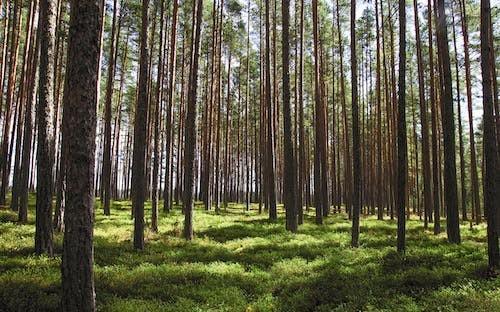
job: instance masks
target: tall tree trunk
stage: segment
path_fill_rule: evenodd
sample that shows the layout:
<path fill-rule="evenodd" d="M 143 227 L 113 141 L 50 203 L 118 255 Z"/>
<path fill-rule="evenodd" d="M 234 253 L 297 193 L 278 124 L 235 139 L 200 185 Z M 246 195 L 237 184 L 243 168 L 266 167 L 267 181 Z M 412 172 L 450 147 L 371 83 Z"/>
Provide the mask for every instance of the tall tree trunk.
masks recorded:
<path fill-rule="evenodd" d="M 165 9 L 164 0 L 161 0 L 160 5 L 160 33 L 158 57 L 157 79 L 156 98 L 154 110 L 154 135 L 153 160 L 152 183 L 152 204 L 151 227 L 152 231 L 157 232 L 158 230 L 158 191 L 160 158 L 160 114 L 162 100 L 163 78 L 164 67 L 163 63 L 164 45 L 164 34 L 165 22 L 164 13 Z"/>
<path fill-rule="evenodd" d="M 72 0 L 71 5 L 71 13 L 69 35 L 67 73 L 67 86 L 64 97 L 64 118 L 68 120 L 62 123 L 67 126 L 63 131 L 64 140 L 67 144 L 67 170 L 66 209 L 64 218 L 65 232 L 63 244 L 62 267 L 62 311 L 95 311 L 95 299 L 93 269 L 93 229 L 94 195 L 93 184 L 95 164 L 95 153 L 97 90 L 100 45 L 99 32 L 101 21 L 99 17 L 101 5 L 99 0 L 87 1 Z"/>
<path fill-rule="evenodd" d="M 430 158 L 429 147 L 429 131 L 427 103 L 425 97 L 425 91 L 424 68 L 421 45 L 420 26 L 419 21 L 417 0 L 413 0 L 414 7 L 415 25 L 415 30 L 417 54 L 418 77 L 419 91 L 420 116 L 421 122 L 422 144 L 422 159 L 423 175 L 424 197 L 424 228 L 427 228 L 430 214 L 431 216 L 432 209 L 432 182 Z"/>
<path fill-rule="evenodd" d="M 30 51 L 28 74 L 28 95 L 26 99 L 26 108 L 24 124 L 24 129 L 20 178 L 19 195 L 19 200 L 18 221 L 25 224 L 28 220 L 28 192 L 30 171 L 33 176 L 33 172 L 30 169 L 33 133 L 33 108 L 36 104 L 37 80 L 38 64 L 40 45 L 40 36 L 37 29 L 32 32 L 34 47 Z M 36 0 L 34 11 L 36 12 L 39 6 Z"/>
<path fill-rule="evenodd" d="M 172 119 L 174 90 L 176 75 L 176 51 L 177 49 L 176 42 L 178 10 L 178 0 L 174 0 L 172 12 L 172 24 L 170 41 L 169 62 L 169 68 L 167 92 L 167 101 L 166 126 L 165 133 L 166 137 L 165 142 L 166 159 L 165 170 L 165 182 L 163 198 L 164 200 L 163 208 L 165 212 L 169 212 L 171 209 L 171 192 L 172 186 L 170 182 L 172 155 L 172 142 L 173 140 L 172 127 L 173 117 Z"/>
<path fill-rule="evenodd" d="M 245 180 L 245 210 L 249 212 L 251 199 L 250 196 L 251 189 L 250 188 L 250 173 L 249 154 L 248 147 L 249 143 L 248 139 L 249 135 L 248 126 L 249 108 L 248 107 L 250 99 L 250 13 L 251 15 L 250 6 L 250 0 L 248 0 L 247 9 L 247 40 L 246 63 L 246 86 L 245 109 Z"/>
<path fill-rule="evenodd" d="M 226 128 L 225 131 L 225 135 L 224 142 L 225 140 L 224 157 L 224 192 L 223 205 L 226 210 L 227 208 L 229 197 L 229 162 L 230 133 L 229 129 L 230 127 L 231 102 L 231 67 L 232 53 L 229 45 L 228 49 L 229 57 L 228 55 L 227 89 L 226 114 L 226 120 L 225 124 Z"/>
<path fill-rule="evenodd" d="M 315 156 L 314 161 L 314 189 L 316 213 L 316 224 L 322 224 L 323 222 L 324 210 L 328 210 L 328 192 L 325 183 L 327 184 L 327 177 L 325 180 L 325 175 L 327 175 L 326 160 L 326 122 L 324 102 L 322 94 L 321 63 L 320 40 L 317 1 L 313 0 L 312 4 L 313 16 L 313 28 L 314 50 L 314 66 L 315 70 L 314 77 L 315 92 L 314 90 L 315 106 L 315 147 L 314 152 Z"/>
<path fill-rule="evenodd" d="M 192 32 L 189 83 L 187 108 L 185 140 L 186 144 L 185 151 L 184 189 L 183 206 L 185 214 L 184 231 L 184 236 L 188 241 L 193 239 L 193 198 L 194 176 L 194 162 L 196 147 L 196 118 L 197 112 L 196 108 L 197 96 L 198 72 L 199 55 L 201 31 L 203 0 L 195 0 L 193 3 L 193 11 Z"/>
<path fill-rule="evenodd" d="M 473 214 L 477 225 L 481 222 L 481 212 L 479 192 L 479 185 L 477 169 L 477 162 L 475 142 L 473 117 L 472 96 L 471 74 L 469 48 L 468 29 L 465 5 L 465 1 L 461 0 L 460 3 L 461 23 L 464 45 L 464 61 L 465 69 L 466 87 L 468 110 L 469 139 L 470 149 L 471 183 L 471 194 Z"/>
<path fill-rule="evenodd" d="M 433 188 L 434 227 L 433 225 L 434 234 L 438 234 L 441 232 L 440 221 L 440 198 L 439 175 L 440 162 L 438 155 L 439 154 L 438 147 L 439 136 L 438 131 L 438 121 L 436 105 L 437 98 L 435 92 L 435 81 L 433 44 L 432 17 L 432 0 L 428 0 L 428 9 L 427 7 L 428 15 L 429 41 L 429 68 L 430 86 L 429 91 L 431 111 L 432 145 L 432 166 L 433 164 L 432 173 Z"/>
<path fill-rule="evenodd" d="M 271 221 L 277 221 L 276 193 L 275 176 L 274 138 L 273 121 L 274 118 L 271 91 L 271 68 L 270 55 L 271 51 L 270 42 L 270 9 L 269 0 L 265 0 L 265 76 L 265 101 L 267 109 L 267 151 L 265 175 L 267 182 L 267 192 L 269 204 L 269 217 Z"/>
<path fill-rule="evenodd" d="M 104 108 L 104 146 L 103 153 L 102 178 L 102 186 L 103 206 L 104 214 L 108 216 L 110 215 L 111 185 L 111 130 L 112 108 L 112 102 L 114 90 L 115 71 L 116 27 L 117 14 L 118 8 L 117 6 L 118 0 L 113 0 L 113 12 L 109 53 L 108 74 L 106 86 L 106 90 Z"/>
<path fill-rule="evenodd" d="M 54 151 L 55 147 L 53 121 L 53 103 L 54 69 L 53 58 L 55 43 L 55 1 L 51 0 L 41 0 L 40 5 L 40 54 L 39 97 L 37 108 L 38 131 L 37 158 L 37 180 L 35 250 L 37 254 L 46 253 L 52 256 L 52 204 Z"/>
<path fill-rule="evenodd" d="M 298 207 L 298 224 L 303 224 L 304 214 L 303 208 L 304 204 L 305 172 L 306 168 L 305 145 L 304 114 L 304 105 L 303 93 L 304 91 L 303 84 L 304 50 L 304 0 L 300 0 L 300 14 L 299 18 L 300 22 L 299 39 L 299 69 L 298 76 L 299 76 L 298 89 L 299 123 L 299 187 L 297 195 Z"/>
<path fill-rule="evenodd" d="M 352 85 L 352 118 L 353 140 L 353 194 L 352 198 L 353 203 L 352 222 L 352 236 L 351 247 L 359 247 L 359 232 L 360 230 L 359 221 L 361 205 L 361 176 L 360 141 L 359 118 L 358 102 L 357 69 L 356 40 L 356 31 L 355 27 L 356 21 L 356 0 L 351 0 L 351 31 L 350 29 L 351 37 L 351 77 Z"/>
<path fill-rule="evenodd" d="M 460 173 L 461 199 L 461 204 L 462 220 L 468 220 L 467 215 L 467 207 L 466 203 L 467 199 L 465 179 L 465 168 L 464 149 L 463 132 L 461 110 L 460 80 L 459 69 L 459 64 L 458 57 L 456 31 L 454 11 L 454 6 L 455 5 L 451 4 L 452 28 L 454 51 L 456 79 L 456 87 L 457 93 L 456 97 L 457 101 L 457 109 L 459 144 Z"/>
<path fill-rule="evenodd" d="M 406 11 L 405 0 L 399 0 L 399 38 L 400 42 L 399 49 L 399 75 L 398 98 L 398 148 L 397 153 L 398 157 L 397 176 L 398 177 L 397 184 L 398 231 L 397 240 L 397 249 L 400 253 L 405 251 L 406 221 L 405 215 L 406 199 L 407 169 L 407 144 L 406 121 L 406 100 L 405 98 L 406 92 Z"/>
<path fill-rule="evenodd" d="M 500 178 L 500 169 L 498 149 L 495 132 L 500 130 L 495 128 L 493 100 L 492 79 L 497 79 L 491 74 L 492 61 L 491 54 L 494 48 L 491 44 L 491 38 L 493 34 L 490 27 L 491 19 L 491 9 L 489 0 L 481 0 L 481 23 L 480 27 L 481 47 L 482 90 L 483 92 L 484 144 L 485 169 L 484 174 L 484 205 L 487 218 L 488 256 L 488 264 L 491 269 L 500 268 L 500 253 L 499 249 L 500 221 L 500 206 L 499 202 Z"/>
<path fill-rule="evenodd" d="M 451 243 L 460 243 L 460 238 L 458 208 L 456 165 L 455 138 L 455 128 L 453 106 L 452 89 L 451 66 L 450 61 L 444 0 L 437 0 L 437 7 L 438 19 L 437 28 L 438 50 L 441 58 L 443 78 L 443 93 L 441 94 L 442 120 L 444 139 L 444 189 L 445 201 L 447 216 L 447 227 L 448 241 Z"/>
<path fill-rule="evenodd" d="M 382 190 L 383 184 L 382 180 L 383 176 L 382 148 L 382 105 L 381 101 L 382 97 L 381 82 L 382 77 L 381 70 L 381 62 L 380 58 L 381 50 L 379 18 L 379 9 L 378 0 L 375 0 L 376 36 L 376 71 L 377 75 L 376 82 L 377 120 L 377 183 L 379 188 L 378 192 L 377 203 L 378 210 L 377 211 L 377 218 L 382 221 L 383 217 L 383 194 Z"/>
<path fill-rule="evenodd" d="M 344 52 L 340 19 L 340 12 L 339 1 L 336 0 L 336 15 L 339 50 L 340 76 L 340 93 L 343 118 L 344 140 L 344 164 L 345 202 L 346 210 L 350 219 L 352 216 L 352 167 L 350 141 L 347 110 L 346 99 L 346 88 L 344 68 Z"/>
<path fill-rule="evenodd" d="M 10 155 L 9 151 L 10 133 L 12 114 L 12 109 L 14 109 L 14 98 L 17 70 L 18 56 L 22 15 L 22 0 L 15 0 L 13 11 L 10 44 L 9 65 L 9 69 L 7 77 L 6 104 L 6 108 L 4 117 L 2 151 L 0 162 L 1 177 L 0 194 L 0 205 L 5 205 L 10 173 Z"/>
<path fill-rule="evenodd" d="M 289 0 L 282 0 L 282 59 L 283 81 L 283 108 L 284 130 L 284 147 L 283 151 L 284 167 L 284 205 L 286 213 L 286 228 L 292 232 L 297 232 L 298 222 L 295 199 L 296 193 L 296 176 L 294 150 L 294 144 L 292 138 L 292 126 L 290 98 L 290 83 L 289 68 L 290 64 L 289 53 L 289 20 L 290 16 L 289 7 L 290 5 Z"/>
<path fill-rule="evenodd" d="M 33 44 L 36 37 L 32 36 L 34 26 L 36 11 L 35 2 L 33 1 L 30 3 L 28 16 L 26 22 L 25 42 L 23 54 L 23 60 L 20 84 L 17 99 L 17 104 L 18 116 L 15 143 L 15 155 L 13 181 L 12 186 L 11 209 L 14 211 L 18 211 L 19 205 L 20 178 L 21 174 L 20 175 L 21 150 L 22 146 L 25 115 L 28 113 L 27 108 L 28 87 L 30 83 L 30 77 L 29 70 L 31 66 L 30 62 L 32 57 Z"/>
<path fill-rule="evenodd" d="M 134 212 L 134 248 L 142 250 L 144 247 L 144 206 L 146 186 L 145 161 L 148 106 L 148 88 L 149 72 L 148 60 L 149 56 L 148 39 L 148 17 L 149 0 L 142 0 L 142 22 L 140 36 L 140 46 L 139 77 L 137 98 L 137 102 L 135 111 L 134 132 L 133 157 L 132 172 L 132 208 Z"/>

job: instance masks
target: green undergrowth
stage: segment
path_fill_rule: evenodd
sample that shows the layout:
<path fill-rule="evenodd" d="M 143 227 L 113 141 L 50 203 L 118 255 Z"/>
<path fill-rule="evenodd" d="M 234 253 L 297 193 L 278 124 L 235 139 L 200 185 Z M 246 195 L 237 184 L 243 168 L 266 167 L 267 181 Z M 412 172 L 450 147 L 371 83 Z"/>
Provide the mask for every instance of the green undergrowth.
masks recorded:
<path fill-rule="evenodd" d="M 445 233 L 437 236 L 424 229 L 422 223 L 416 220 L 409 221 L 407 231 L 407 252 L 403 257 L 395 252 L 396 236 L 396 222 L 391 220 L 379 221 L 372 217 L 365 216 L 361 223 L 360 249 L 350 249 L 350 222 L 344 214 L 330 215 L 322 226 L 314 225 L 313 211 L 309 212 L 297 235 L 284 231 L 283 210 L 277 223 L 269 222 L 265 214 L 259 215 L 256 206 L 246 213 L 242 205 L 232 204 L 218 215 L 197 205 L 195 213 L 195 240 L 187 242 L 181 238 L 183 217 L 178 206 L 169 214 L 160 213 L 159 233 L 146 232 L 146 247 L 144 251 L 134 251 L 131 243 L 133 224 L 130 214 L 130 202 L 113 202 L 112 215 L 106 218 L 97 204 L 95 231 L 95 278 L 97 306 L 100 311 L 500 311 L 500 279 L 485 279 L 486 250 L 485 227 L 481 225 L 471 229 L 464 223 L 461 230 L 463 241 L 461 245 L 447 244 Z M 16 214 L 4 208 L 0 212 L 0 311 L 58 311 L 60 292 L 60 255 L 62 247 L 62 234 L 55 234 L 55 258 L 34 256 L 33 251 L 34 221 L 32 207 L 28 225 L 20 225 L 15 222 Z M 146 215 L 149 222 L 150 208 L 148 204 Z"/>

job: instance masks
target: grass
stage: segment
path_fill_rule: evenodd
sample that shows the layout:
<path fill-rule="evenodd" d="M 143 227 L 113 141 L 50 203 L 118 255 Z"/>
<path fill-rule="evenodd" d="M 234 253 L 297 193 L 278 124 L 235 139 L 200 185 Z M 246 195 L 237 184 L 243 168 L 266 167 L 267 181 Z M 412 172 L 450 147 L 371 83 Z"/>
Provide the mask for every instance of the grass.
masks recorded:
<path fill-rule="evenodd" d="M 133 225 L 130 215 L 130 202 L 114 202 L 111 217 L 104 217 L 99 207 L 96 208 L 95 241 L 95 280 L 98 311 L 500 311 L 500 279 L 483 278 L 486 261 L 486 228 L 482 225 L 470 230 L 467 223 L 462 225 L 462 245 L 447 244 L 445 234 L 436 236 L 424 229 L 420 221 L 409 221 L 407 231 L 407 253 L 403 257 L 395 252 L 396 236 L 396 221 L 378 221 L 371 217 L 364 217 L 361 224 L 360 249 L 350 249 L 350 223 L 343 214 L 329 216 L 323 226 L 315 226 L 312 211 L 296 235 L 285 232 L 282 212 L 277 223 L 268 222 L 266 215 L 258 215 L 255 208 L 247 214 L 241 205 L 232 205 L 219 215 L 197 207 L 195 214 L 195 240 L 186 243 L 181 237 L 183 217 L 178 208 L 169 215 L 160 214 L 159 233 L 146 232 L 146 250 L 134 251 L 131 240 Z M 16 214 L 5 209 L 0 211 L 0 311 L 57 311 L 60 297 L 60 255 L 62 247 L 62 235 L 55 235 L 56 258 L 33 255 L 34 220 L 32 209 L 28 225 L 15 224 Z"/>

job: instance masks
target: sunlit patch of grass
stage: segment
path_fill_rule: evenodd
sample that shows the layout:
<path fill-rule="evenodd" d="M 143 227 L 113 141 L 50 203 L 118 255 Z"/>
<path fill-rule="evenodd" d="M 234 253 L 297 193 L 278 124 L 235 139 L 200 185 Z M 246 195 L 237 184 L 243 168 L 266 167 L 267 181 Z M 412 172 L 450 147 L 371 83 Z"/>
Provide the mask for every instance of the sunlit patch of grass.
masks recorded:
<path fill-rule="evenodd" d="M 97 305 L 100 311 L 394 311 L 500 311 L 500 279 L 485 280 L 481 274 L 486 262 L 485 225 L 470 228 L 468 223 L 462 223 L 462 245 L 447 244 L 445 234 L 434 236 L 431 231 L 425 231 L 421 222 L 414 220 L 408 222 L 406 255 L 395 253 L 396 225 L 394 220 L 377 221 L 376 217 L 365 216 L 361 223 L 360 249 L 350 248 L 350 222 L 344 214 L 331 214 L 321 226 L 315 225 L 312 209 L 296 235 L 284 230 L 284 217 L 281 205 L 278 222 L 270 222 L 265 214 L 259 216 L 256 205 L 247 213 L 242 205 L 232 204 L 217 214 L 198 205 L 195 212 L 195 240 L 188 242 L 182 239 L 183 216 L 178 206 L 169 214 L 160 213 L 159 232 L 155 233 L 146 228 L 146 248 L 142 251 L 135 251 L 132 246 L 133 224 L 130 201 L 117 201 L 112 204 L 111 216 L 104 216 L 100 204 L 96 204 L 94 237 L 95 241 L 95 276 Z M 33 256 L 34 219 L 33 214 L 34 199 L 32 196 L 29 222 L 25 225 L 17 224 L 17 214 L 6 209 L 0 211 L 0 311 L 58 311 L 60 296 L 60 253 L 62 246 L 62 234 L 54 233 L 56 256 L 52 258 Z M 146 204 L 146 225 L 150 222 L 150 203 Z"/>

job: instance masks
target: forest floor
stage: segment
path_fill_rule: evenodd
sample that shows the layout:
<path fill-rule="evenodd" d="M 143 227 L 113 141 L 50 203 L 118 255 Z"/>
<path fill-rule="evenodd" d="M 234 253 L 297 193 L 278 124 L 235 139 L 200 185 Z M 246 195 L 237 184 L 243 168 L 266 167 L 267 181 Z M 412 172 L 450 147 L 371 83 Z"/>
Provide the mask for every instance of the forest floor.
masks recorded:
<path fill-rule="evenodd" d="M 445 234 L 434 236 L 431 231 L 424 231 L 422 223 L 416 220 L 409 221 L 407 231 L 407 253 L 402 257 L 395 252 L 396 238 L 396 221 L 378 221 L 372 217 L 364 217 L 361 223 L 360 249 L 350 249 L 350 221 L 342 214 L 329 216 L 323 226 L 314 225 L 313 210 L 308 215 L 298 234 L 291 234 L 285 231 L 282 210 L 278 223 L 270 223 L 265 214 L 259 215 L 254 206 L 250 212 L 245 212 L 242 205 L 232 205 L 218 215 L 198 207 L 195 212 L 195 239 L 189 243 L 181 238 L 183 216 L 178 208 L 168 215 L 161 213 L 158 234 L 147 231 L 145 251 L 133 251 L 131 240 L 133 225 L 130 215 L 130 202 L 114 202 L 111 217 L 104 217 L 99 207 L 96 213 L 95 236 L 95 280 L 98 311 L 366 311 L 500 311 L 500 278 L 490 279 L 483 277 L 487 261 L 485 228 L 483 224 L 471 230 L 466 222 L 461 227 L 463 242 L 460 246 L 447 244 Z M 55 235 L 55 249 L 57 256 L 53 258 L 35 256 L 33 252 L 34 220 L 32 207 L 28 225 L 15 224 L 16 214 L 5 209 L 0 211 L 0 311 L 57 311 L 60 293 L 60 256 L 62 248 L 62 234 Z M 146 215 L 149 221 L 150 210 L 148 205 Z"/>

